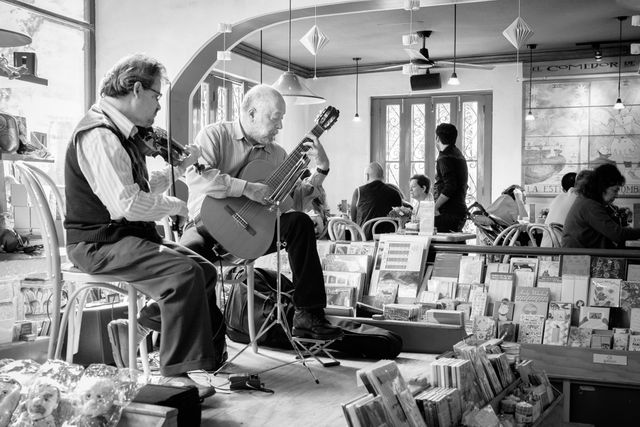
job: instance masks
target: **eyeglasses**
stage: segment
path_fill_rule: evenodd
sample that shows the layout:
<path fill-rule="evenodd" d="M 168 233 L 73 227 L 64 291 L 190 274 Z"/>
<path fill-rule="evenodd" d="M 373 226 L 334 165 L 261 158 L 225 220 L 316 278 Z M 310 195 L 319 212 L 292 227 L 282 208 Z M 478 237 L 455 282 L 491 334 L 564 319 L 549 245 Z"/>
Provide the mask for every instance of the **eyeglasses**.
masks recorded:
<path fill-rule="evenodd" d="M 162 96 L 162 93 L 152 88 L 146 88 L 144 89 L 152 91 L 155 95 L 156 101 L 159 101 Z"/>

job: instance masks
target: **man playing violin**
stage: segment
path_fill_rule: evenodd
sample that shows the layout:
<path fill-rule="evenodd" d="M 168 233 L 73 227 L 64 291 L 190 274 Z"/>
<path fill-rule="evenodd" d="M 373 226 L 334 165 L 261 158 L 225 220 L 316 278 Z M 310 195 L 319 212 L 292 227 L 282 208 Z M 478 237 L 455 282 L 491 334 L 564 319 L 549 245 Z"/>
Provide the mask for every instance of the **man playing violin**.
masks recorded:
<path fill-rule="evenodd" d="M 207 195 L 217 199 L 244 197 L 262 204 L 271 191 L 269 186 L 256 182 L 248 182 L 239 177 L 243 168 L 255 159 L 272 163 L 274 170 L 286 160 L 287 152 L 273 141 L 282 126 L 282 120 L 286 112 L 286 104 L 281 94 L 268 85 L 258 85 L 249 90 L 245 95 L 240 109 L 239 120 L 212 124 L 200 131 L 195 140 L 201 151 L 200 163 L 204 169 L 188 168 L 186 176 L 189 193 L 188 202 L 190 217 L 196 220 L 208 212 L 201 212 L 202 203 Z M 302 212 L 305 203 L 310 202 L 321 193 L 319 188 L 329 171 L 329 160 L 324 149 L 316 137 L 309 133 L 306 154 L 315 158 L 317 168 L 315 173 L 295 189 L 294 200 L 300 201 L 293 211 L 281 214 L 281 232 L 280 239 L 284 242 L 290 261 L 295 289 L 293 299 L 296 308 L 293 321 L 292 335 L 296 336 L 328 340 L 342 337 L 342 330 L 330 324 L 325 317 L 326 296 L 322 269 L 317 250 L 313 223 L 309 216 Z M 216 243 L 212 236 L 202 231 L 192 222 L 186 226 L 180 243 L 215 262 L 218 256 L 212 249 Z M 276 250 L 275 232 L 268 254 Z"/>
<path fill-rule="evenodd" d="M 66 152 L 65 174 L 67 255 L 80 270 L 90 274 L 108 274 L 128 283 L 157 302 L 155 315 L 140 315 L 139 341 L 151 328 L 161 332 L 160 355 L 161 373 L 174 384 L 197 386 L 202 397 L 213 394 L 214 388 L 200 386 L 185 375 L 190 370 L 214 370 L 224 362 L 224 327 L 217 316 L 222 317 L 215 303 L 216 268 L 203 257 L 180 245 L 163 239 L 158 235 L 154 221 L 170 215 L 188 215 L 185 201 L 164 194 L 171 184 L 170 167 L 149 175 L 145 161 L 146 146 L 138 134 L 138 128 L 151 126 L 160 107 L 161 85 L 165 75 L 164 66 L 154 59 L 138 54 L 122 58 L 106 75 L 100 86 L 101 99 L 90 109 L 74 130 Z M 199 148 L 190 145 L 188 156 L 177 165 L 175 175 L 179 176 L 199 157 Z"/>

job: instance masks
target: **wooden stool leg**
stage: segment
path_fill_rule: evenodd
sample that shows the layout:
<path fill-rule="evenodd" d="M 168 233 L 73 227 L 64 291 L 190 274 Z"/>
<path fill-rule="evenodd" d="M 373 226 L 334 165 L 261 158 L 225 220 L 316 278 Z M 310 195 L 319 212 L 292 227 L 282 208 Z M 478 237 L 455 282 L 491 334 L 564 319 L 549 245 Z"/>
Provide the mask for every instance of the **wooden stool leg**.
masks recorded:
<path fill-rule="evenodd" d="M 245 269 L 247 288 L 247 310 L 249 333 L 249 337 L 254 353 L 258 353 L 258 348 L 257 343 L 255 339 L 256 335 L 254 319 L 254 262 L 245 262 Z"/>

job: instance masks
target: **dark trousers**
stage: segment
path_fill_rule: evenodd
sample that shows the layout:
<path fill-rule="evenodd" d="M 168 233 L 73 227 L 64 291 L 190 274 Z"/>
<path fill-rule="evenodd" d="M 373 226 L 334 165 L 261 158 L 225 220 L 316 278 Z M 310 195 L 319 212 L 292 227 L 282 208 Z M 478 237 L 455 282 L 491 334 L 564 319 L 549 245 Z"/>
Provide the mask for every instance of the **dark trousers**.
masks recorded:
<path fill-rule="evenodd" d="M 434 217 L 434 226 L 437 230 L 437 232 L 458 232 L 462 231 L 465 221 L 466 216 L 447 213 L 442 213 Z"/>
<path fill-rule="evenodd" d="M 80 243 L 67 246 L 68 258 L 81 270 L 90 274 L 108 274 L 127 282 L 137 290 L 156 301 L 155 309 L 147 310 L 150 316 L 140 319 L 141 324 L 160 331 L 162 335 L 160 346 L 161 371 L 163 375 L 172 376 L 199 369 L 213 370 L 222 357 L 220 339 L 223 344 L 225 331 L 221 313 L 217 310 L 215 293 L 216 269 L 210 262 L 196 253 L 176 243 L 166 240 L 159 244 L 144 239 L 128 236 L 115 243 Z"/>
<path fill-rule="evenodd" d="M 309 216 L 300 212 L 289 212 L 281 215 L 280 225 L 281 239 L 288 254 L 293 277 L 293 283 L 295 287 L 293 298 L 296 308 L 324 308 L 326 304 L 326 297 L 322 267 L 318 256 L 313 222 Z M 204 236 L 200 234 L 194 224 L 190 223 L 186 227 L 180 240 L 181 244 L 199 254 L 210 261 L 215 262 L 218 258 L 212 249 L 215 242 L 211 236 Z M 274 232 L 274 239 L 266 253 L 272 253 L 276 251 L 276 237 Z"/>

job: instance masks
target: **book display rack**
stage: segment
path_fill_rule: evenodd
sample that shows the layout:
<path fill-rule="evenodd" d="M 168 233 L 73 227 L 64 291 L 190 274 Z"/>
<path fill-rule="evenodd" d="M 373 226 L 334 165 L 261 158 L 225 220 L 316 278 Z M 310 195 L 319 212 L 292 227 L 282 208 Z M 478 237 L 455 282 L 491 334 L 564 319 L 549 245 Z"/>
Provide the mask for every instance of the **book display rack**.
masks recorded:
<path fill-rule="evenodd" d="M 501 350 L 501 340 L 495 339 L 482 343 L 466 340 L 456 343 L 451 351 L 431 364 L 430 371 L 422 374 L 424 378 L 429 377 L 428 384 L 423 381 L 406 381 L 395 361 L 382 360 L 357 372 L 358 379 L 366 389 L 366 394 L 344 403 L 342 407 L 347 423 L 352 426 L 386 425 L 420 427 L 436 427 L 507 425 L 544 425 L 543 420 L 561 399 L 561 394 L 553 388 L 544 372 L 536 370 L 531 359 L 509 364 L 506 353 Z"/>

